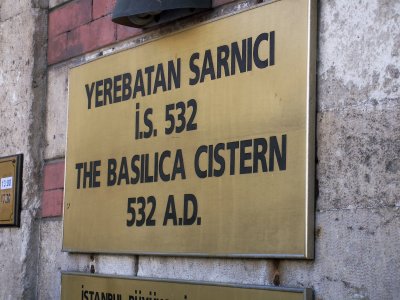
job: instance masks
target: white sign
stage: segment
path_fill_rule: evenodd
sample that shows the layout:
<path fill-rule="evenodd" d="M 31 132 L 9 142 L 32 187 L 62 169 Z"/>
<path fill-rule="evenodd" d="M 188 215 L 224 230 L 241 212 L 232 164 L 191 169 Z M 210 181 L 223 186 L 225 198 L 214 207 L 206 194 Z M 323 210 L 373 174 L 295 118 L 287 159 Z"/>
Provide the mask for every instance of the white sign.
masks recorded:
<path fill-rule="evenodd" d="M 3 190 L 12 189 L 13 183 L 13 177 L 4 177 L 6 178 L 1 178 L 1 190 Z"/>

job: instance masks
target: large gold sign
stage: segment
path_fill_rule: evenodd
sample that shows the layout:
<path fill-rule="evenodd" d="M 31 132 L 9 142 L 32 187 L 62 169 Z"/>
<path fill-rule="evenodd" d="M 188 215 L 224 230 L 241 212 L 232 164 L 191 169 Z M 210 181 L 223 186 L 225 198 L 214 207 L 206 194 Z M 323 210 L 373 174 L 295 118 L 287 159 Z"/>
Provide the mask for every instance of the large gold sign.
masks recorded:
<path fill-rule="evenodd" d="M 211 300 L 229 299 L 274 300 L 312 300 L 312 289 L 306 289 L 267 288 L 259 286 L 245 286 L 221 285 L 210 283 L 169 281 L 122 277 L 112 277 L 95 275 L 87 276 L 77 273 L 64 273 L 62 276 L 62 291 L 61 300 L 68 300 L 74 299 L 89 300 L 102 299 L 125 300 L 198 300 L 204 299 Z"/>
<path fill-rule="evenodd" d="M 120 53 L 114 54 L 70 70 L 68 133 L 67 145 L 63 247 L 66 251 L 89 252 L 182 255 L 313 258 L 314 139 L 315 91 L 315 0 L 281 0 L 183 31 Z"/>

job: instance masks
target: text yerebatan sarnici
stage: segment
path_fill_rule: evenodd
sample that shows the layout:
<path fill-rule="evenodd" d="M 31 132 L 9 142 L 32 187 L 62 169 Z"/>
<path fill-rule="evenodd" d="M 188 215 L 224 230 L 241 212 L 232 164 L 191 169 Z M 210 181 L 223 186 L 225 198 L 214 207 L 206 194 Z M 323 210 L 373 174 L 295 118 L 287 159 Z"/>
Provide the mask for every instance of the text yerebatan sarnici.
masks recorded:
<path fill-rule="evenodd" d="M 165 105 L 165 128 L 155 128 L 153 121 L 153 108 L 140 109 L 139 99 L 155 94 L 180 88 L 184 84 L 194 86 L 202 83 L 206 80 L 215 80 L 258 69 L 264 69 L 276 66 L 275 55 L 275 30 L 224 45 L 191 54 L 187 65 L 190 71 L 187 80 L 182 79 L 182 67 L 183 63 L 181 58 L 139 69 L 134 74 L 129 72 L 89 83 L 84 86 L 87 97 L 87 109 L 91 112 L 98 108 L 136 99 L 134 129 L 131 137 L 135 140 L 150 139 L 162 134 L 166 136 L 180 134 L 184 132 L 195 132 L 201 124 L 198 124 L 196 118 L 198 107 L 196 98 Z M 166 149 L 149 153 L 133 153 L 127 156 L 75 163 L 77 189 L 98 188 L 102 186 L 112 187 L 143 184 L 156 182 L 185 181 L 190 175 L 200 179 L 273 172 L 286 170 L 288 137 L 286 133 L 278 135 L 231 140 L 221 143 L 197 145 L 193 154 L 185 155 L 185 149 Z M 179 196 L 183 201 L 183 216 L 179 217 L 176 211 L 175 200 L 176 195 L 170 195 L 166 201 L 163 220 L 154 219 L 157 203 L 156 196 L 142 196 L 132 197 L 127 200 L 127 213 L 132 216 L 126 221 L 126 226 L 166 226 L 171 223 L 175 226 L 201 225 L 201 217 L 197 216 L 198 202 L 195 195 L 189 193 Z M 136 205 L 141 216 L 137 217 Z M 188 173 L 188 167 L 195 172 Z"/>
<path fill-rule="evenodd" d="M 196 52 L 191 55 L 188 63 L 190 71 L 190 78 L 187 79 L 187 84 L 193 86 L 203 83 L 206 79 L 215 80 L 225 77 L 233 76 L 239 73 L 251 72 L 254 68 L 263 69 L 275 65 L 275 31 L 261 33 L 255 38 L 251 37 L 244 39 L 240 42 L 235 41 L 228 45 L 222 45 L 215 48 L 217 49 L 207 49 L 202 53 Z M 142 98 L 146 96 L 181 88 L 182 82 L 182 62 L 181 57 L 166 63 L 161 63 L 136 70 L 136 73 L 127 72 L 86 84 L 85 89 L 87 97 L 87 108 L 92 109 L 125 101 Z M 268 53 L 261 53 L 261 49 L 267 49 Z M 265 43 L 269 47 L 263 47 Z"/>

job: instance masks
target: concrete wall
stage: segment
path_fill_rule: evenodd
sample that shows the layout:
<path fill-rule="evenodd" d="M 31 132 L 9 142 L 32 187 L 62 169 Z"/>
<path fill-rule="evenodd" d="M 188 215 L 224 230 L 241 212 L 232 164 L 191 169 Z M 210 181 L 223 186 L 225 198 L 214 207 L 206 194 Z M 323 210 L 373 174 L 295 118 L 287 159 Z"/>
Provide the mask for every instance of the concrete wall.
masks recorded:
<path fill-rule="evenodd" d="M 205 19 L 210 19 L 257 4 L 256 0 L 238 1 L 215 1 L 213 11 L 194 20 L 177 22 L 160 29 L 131 33 L 118 40 L 118 35 L 103 48 L 75 53 L 67 52 L 53 56 L 48 67 L 47 102 L 45 95 L 43 49 L 47 13 L 42 3 L 3 0 L 0 6 L 0 154 L 5 155 L 23 152 L 25 157 L 22 225 L 20 229 L 0 229 L 0 299 L 58 299 L 60 295 L 60 271 L 76 271 L 163 278 L 202 280 L 221 282 L 313 288 L 317 299 L 400 299 L 400 135 L 400 2 L 396 0 L 319 0 L 319 9 L 317 105 L 317 153 L 316 248 L 314 261 L 247 259 L 214 259 L 138 256 L 81 255 L 61 253 L 62 219 L 59 211 L 62 187 L 53 176 L 62 173 L 62 164 L 65 152 L 66 114 L 68 99 L 68 69 L 97 57 L 135 46 L 146 41 Z M 49 1 L 53 12 L 68 5 L 68 1 Z M 68 37 L 75 28 L 50 37 L 49 43 L 64 35 Z M 50 183 L 42 185 L 41 167 L 44 163 L 47 177 Z M 79 26 L 89 26 L 94 20 Z M 39 211 L 42 197 L 42 213 Z"/>
<path fill-rule="evenodd" d="M 47 10 L 45 1 L 29 0 L 22 1 L 2 0 L 0 4 L 0 155 L 5 156 L 20 153 L 24 153 L 24 172 L 21 221 L 21 228 L 5 229 L 0 229 L 0 299 L 36 299 L 36 294 L 39 245 L 39 214 L 41 194 L 41 172 L 43 160 L 45 133 L 46 89 L 46 52 L 42 50 L 47 46 Z"/>

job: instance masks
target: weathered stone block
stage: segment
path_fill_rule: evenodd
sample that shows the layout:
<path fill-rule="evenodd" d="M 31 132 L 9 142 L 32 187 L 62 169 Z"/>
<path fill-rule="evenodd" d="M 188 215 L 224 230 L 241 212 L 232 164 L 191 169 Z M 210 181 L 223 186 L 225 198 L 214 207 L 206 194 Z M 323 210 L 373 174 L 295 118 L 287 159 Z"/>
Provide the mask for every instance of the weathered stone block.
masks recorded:
<path fill-rule="evenodd" d="M 400 97 L 400 57 L 398 53 L 400 42 L 400 2 L 396 0 L 374 0 L 352 1 L 334 0 L 336 1 L 319 1 L 319 41 L 318 62 L 318 103 L 319 111 L 324 111 L 336 108 L 341 108 L 358 105 L 372 105 L 385 103 Z"/>
<path fill-rule="evenodd" d="M 28 11 L 33 8 L 46 9 L 48 6 L 48 0 L 1 0 L 0 7 L 0 22 L 2 22 L 27 11 Z"/>
<path fill-rule="evenodd" d="M 143 277 L 149 277 L 188 280 L 207 281 L 230 283 L 253 284 L 260 285 L 264 285 L 269 283 L 272 276 L 270 272 L 273 263 L 263 260 L 240 259 L 194 258 L 164 257 L 155 257 L 139 256 L 139 263 L 138 276 Z"/>
<path fill-rule="evenodd" d="M 317 171 L 317 178 L 319 182 L 319 196 L 317 202 L 317 209 L 321 210 L 365 207 L 376 207 L 400 205 L 400 183 L 399 179 L 400 173 L 400 161 L 399 157 L 400 149 L 400 99 L 389 106 L 381 107 L 348 108 L 344 111 L 332 111 L 319 114 L 318 118 L 317 151 L 318 160 Z"/>
<path fill-rule="evenodd" d="M 67 116 L 68 90 L 68 65 L 59 65 L 48 68 L 48 75 L 47 116 L 46 120 L 47 124 L 46 132 L 47 146 L 45 150 L 45 159 L 52 159 L 56 157 L 65 157 L 66 130 Z"/>
<path fill-rule="evenodd" d="M 400 257 L 398 253 L 400 246 L 400 208 L 387 207 L 375 209 L 333 210 L 318 213 L 316 221 L 317 228 L 316 247 L 316 256 L 315 261 L 281 261 L 279 269 L 281 284 L 285 286 L 297 286 L 312 287 L 316 295 L 315 299 L 333 300 L 340 299 L 398 299 L 400 294 L 399 280 L 400 276 Z"/>
<path fill-rule="evenodd" d="M 40 226 L 41 241 L 40 248 L 40 265 L 38 286 L 39 294 L 39 299 L 60 299 L 61 285 L 61 271 L 66 272 L 84 272 L 89 274 L 93 271 L 97 274 L 125 275 L 130 276 L 134 276 L 136 267 L 135 256 L 129 256 L 94 255 L 76 254 L 70 254 L 65 252 L 61 252 L 62 244 L 62 220 L 50 220 L 41 221 Z"/>
<path fill-rule="evenodd" d="M 32 37 L 34 33 L 34 23 L 30 10 L 19 15 L 4 22 L 0 22 L 0 100 L 0 112 L 2 120 L 0 124 L 0 152 L 4 155 L 8 155 L 16 153 L 24 152 L 28 149 L 29 116 L 29 112 L 32 104 L 31 100 L 33 96 L 32 85 L 32 71 L 34 61 L 31 56 L 33 49 L 33 44 Z M 26 30 L 21 30 L 24 26 L 28 26 Z M 21 40 L 27 41 L 21 45 Z"/>
<path fill-rule="evenodd" d="M 34 282 L 29 282 L 30 279 L 26 272 L 29 267 L 30 261 L 28 255 L 36 257 L 37 252 L 35 248 L 36 245 L 31 243 L 31 234 L 35 234 L 35 227 L 32 215 L 29 211 L 21 211 L 21 228 L 0 228 L 0 247 L 1 251 L 0 260 L 0 280 L 1 284 L 0 293 L 0 299 L 23 299 L 24 290 L 29 287 L 33 295 L 32 300 L 35 295 L 36 289 Z"/>
<path fill-rule="evenodd" d="M 106 255 L 96 255 L 93 263 L 95 267 L 95 272 L 101 274 L 119 275 L 132 276 L 136 276 L 136 260 L 135 256 L 128 256 Z"/>
<path fill-rule="evenodd" d="M 38 299 L 60 299 L 61 285 L 61 271 L 90 272 L 90 267 L 91 261 L 89 255 L 77 254 L 70 254 L 65 252 L 61 252 L 62 244 L 62 220 L 46 220 L 40 222 L 40 259 L 39 268 L 38 291 Z"/>

